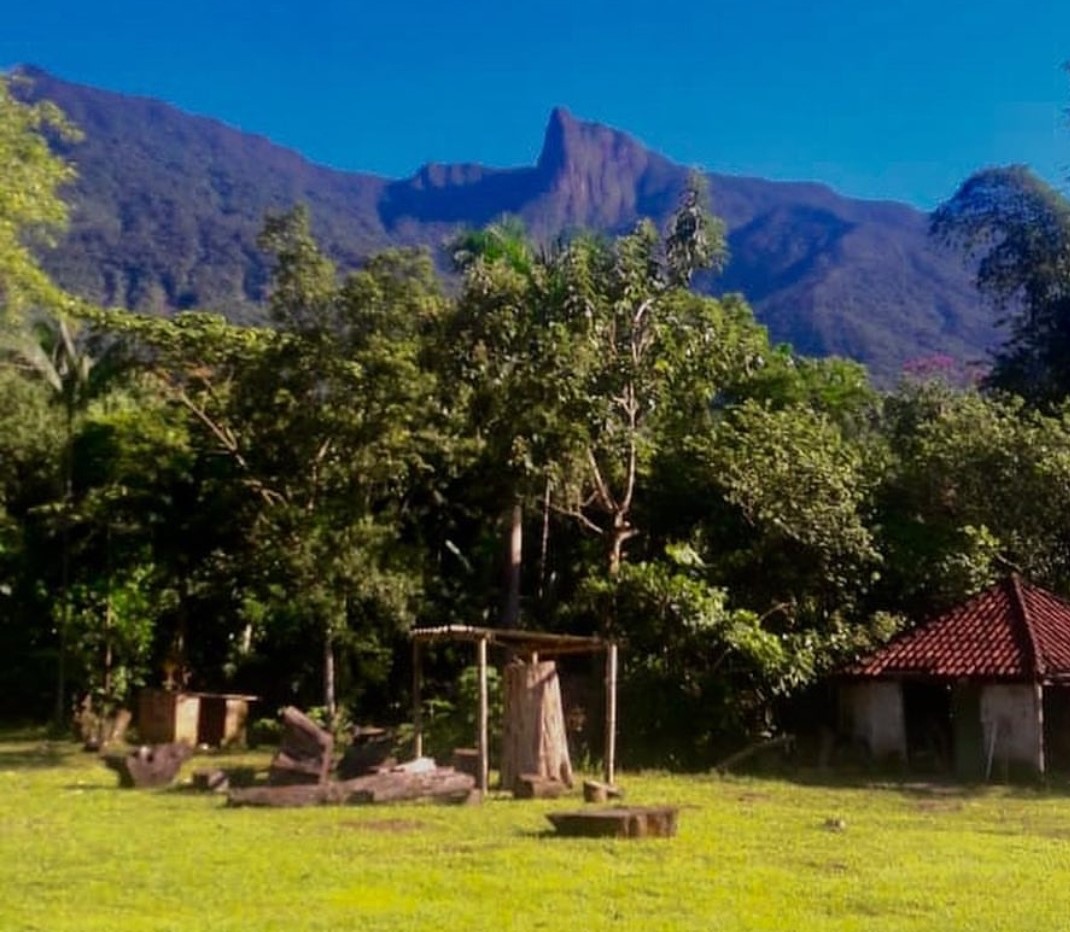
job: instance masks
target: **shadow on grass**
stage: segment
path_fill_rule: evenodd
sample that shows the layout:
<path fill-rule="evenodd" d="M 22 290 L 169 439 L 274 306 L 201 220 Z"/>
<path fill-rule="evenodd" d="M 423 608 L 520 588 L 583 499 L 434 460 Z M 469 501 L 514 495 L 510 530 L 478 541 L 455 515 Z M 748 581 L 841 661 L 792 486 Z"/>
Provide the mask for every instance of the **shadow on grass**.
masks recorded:
<path fill-rule="evenodd" d="M 0 728 L 0 770 L 17 770 L 44 769 L 63 766 L 83 753 L 80 746 L 71 740 L 50 735 L 48 729 L 35 725 L 24 725 L 17 727 L 8 726 Z"/>
<path fill-rule="evenodd" d="M 983 796 L 995 791 L 1012 798 L 1070 797 L 1070 774 L 1064 772 L 1050 773 L 1041 778 L 1035 775 L 1006 780 L 993 780 L 989 782 L 966 782 L 946 773 L 915 772 L 905 768 L 856 767 L 844 768 L 803 766 L 794 767 L 786 766 L 769 769 L 755 768 L 734 772 L 732 776 L 789 783 L 804 787 L 853 790 L 886 790 L 920 798 L 966 799 Z"/>
<path fill-rule="evenodd" d="M 33 744 L 25 741 L 10 741 L 0 738 L 0 770 L 45 769 L 64 766 L 74 757 L 83 753 L 76 744 L 69 742 L 58 742 L 44 741 Z"/>

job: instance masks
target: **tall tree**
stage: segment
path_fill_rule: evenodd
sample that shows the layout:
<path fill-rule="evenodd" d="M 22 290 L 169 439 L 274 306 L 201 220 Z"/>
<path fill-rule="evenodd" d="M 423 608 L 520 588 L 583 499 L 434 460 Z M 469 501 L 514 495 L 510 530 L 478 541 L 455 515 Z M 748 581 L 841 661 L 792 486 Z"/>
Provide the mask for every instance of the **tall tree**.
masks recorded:
<path fill-rule="evenodd" d="M 511 217 L 482 229 L 464 233 L 451 244 L 454 267 L 463 273 L 463 288 L 447 326 L 444 367 L 465 417 L 465 430 L 472 442 L 473 466 L 485 476 L 504 516 L 506 561 L 505 591 L 499 616 L 504 627 L 517 627 L 521 617 L 524 504 L 539 494 L 543 481 L 537 467 L 552 436 L 546 425 L 554 416 L 545 403 L 547 373 L 541 348 L 546 336 L 547 277 L 544 257 L 537 254 L 521 223 Z"/>
<path fill-rule="evenodd" d="M 74 303 L 47 276 L 32 253 L 31 244 L 48 244 L 67 221 L 67 208 L 60 194 L 61 188 L 73 179 L 73 168 L 51 152 L 46 136 L 50 133 L 76 139 L 76 131 L 51 103 L 25 104 L 16 99 L 11 93 L 11 78 L 0 77 L 0 318 L 16 316 L 29 307 L 60 308 Z"/>
<path fill-rule="evenodd" d="M 250 532 L 259 552 L 260 611 L 290 619 L 320 639 L 323 705 L 332 716 L 337 707 L 336 662 L 339 648 L 370 656 L 382 652 L 384 633 L 409 619 L 418 589 L 419 559 L 407 559 L 399 524 L 412 478 L 429 468 L 425 456 L 439 444 L 434 380 L 424 363 L 425 337 L 437 318 L 442 301 L 429 258 L 421 253 L 385 253 L 341 281 L 310 235 L 307 210 L 299 209 L 267 220 L 261 244 L 277 261 L 270 307 L 275 329 L 237 327 L 209 314 L 180 315 L 173 322 L 127 317 L 112 323 L 136 331 L 155 348 L 157 370 L 166 378 L 172 396 L 192 414 L 211 443 L 231 460 L 237 476 L 258 504 Z"/>
<path fill-rule="evenodd" d="M 931 230 L 937 238 L 964 250 L 976 264 L 976 286 L 1002 313 L 1001 321 L 1008 329 L 1006 343 L 995 353 L 994 366 L 988 381 L 991 386 L 1019 394 L 1035 404 L 1051 406 L 1070 395 L 1070 202 L 1024 166 L 985 170 L 971 177 L 932 215 Z"/>
<path fill-rule="evenodd" d="M 559 409 L 568 428 L 565 454 L 550 466 L 557 508 L 603 539 L 607 575 L 617 575 L 627 542 L 640 532 L 633 522 L 637 491 L 667 421 L 685 409 L 694 414 L 707 410 L 725 377 L 723 347 L 717 345 L 726 311 L 718 302 L 693 295 L 684 288 L 697 268 L 719 268 L 725 257 L 723 226 L 705 212 L 699 187 L 688 187 L 664 241 L 649 221 L 640 222 L 634 231 L 611 242 L 583 236 L 568 244 L 552 258 L 552 344 Z"/>

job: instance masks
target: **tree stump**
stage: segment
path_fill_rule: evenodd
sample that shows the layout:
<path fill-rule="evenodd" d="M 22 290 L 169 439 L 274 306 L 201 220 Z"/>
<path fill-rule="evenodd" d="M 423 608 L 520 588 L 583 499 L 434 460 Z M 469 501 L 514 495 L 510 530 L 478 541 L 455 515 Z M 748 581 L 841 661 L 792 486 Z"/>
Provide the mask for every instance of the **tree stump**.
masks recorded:
<path fill-rule="evenodd" d="M 269 782 L 278 785 L 326 782 L 332 765 L 333 736 L 294 707 L 285 707 L 281 714 L 283 731 L 279 749 L 272 761 L 269 771 Z"/>
<path fill-rule="evenodd" d="M 545 779 L 558 781 L 571 788 L 573 780 L 565 727 L 560 688 L 555 662 L 550 661 L 531 663 L 512 662 L 504 668 L 503 689 L 504 711 L 500 770 L 502 786 L 515 792 L 518 778 L 522 775 L 532 774 Z"/>
<path fill-rule="evenodd" d="M 184 743 L 174 743 L 151 746 L 146 745 L 129 754 L 109 754 L 102 757 L 105 765 L 119 774 L 119 786 L 125 788 L 148 788 L 169 785 L 175 778 L 181 766 L 192 754 L 192 749 Z"/>
<path fill-rule="evenodd" d="M 583 793 L 585 802 L 592 803 L 603 803 L 607 801 L 609 797 L 618 798 L 624 795 L 619 787 L 610 785 L 600 781 L 589 779 L 584 781 L 583 786 Z"/>
<path fill-rule="evenodd" d="M 559 835 L 574 837 L 611 837 L 624 838 L 669 837 L 675 836 L 677 829 L 678 806 L 654 806 L 650 807 L 621 807 L 548 814 L 547 817 Z"/>

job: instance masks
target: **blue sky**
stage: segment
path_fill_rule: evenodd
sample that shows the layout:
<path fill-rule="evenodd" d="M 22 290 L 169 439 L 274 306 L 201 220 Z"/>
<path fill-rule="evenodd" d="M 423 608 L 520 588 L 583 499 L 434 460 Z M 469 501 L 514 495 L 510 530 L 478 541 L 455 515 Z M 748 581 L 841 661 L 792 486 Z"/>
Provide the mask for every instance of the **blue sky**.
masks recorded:
<path fill-rule="evenodd" d="M 562 103 L 578 116 L 619 127 L 680 162 L 729 173 L 822 181 L 851 196 L 902 199 L 927 209 L 948 196 L 969 173 L 987 165 L 1023 162 L 1061 186 L 1070 172 L 1070 79 L 1060 68 L 1070 56 L 1070 4 L 1064 0 L 883 0 L 748 0 L 649 2 L 578 0 L 515 4 L 482 0 L 383 2 L 154 3 L 150 0 L 42 0 L 7 5 L 0 37 L 0 66 L 31 62 L 70 80 L 158 98 L 269 137 L 325 164 L 400 177 L 428 161 L 475 161 L 502 166 L 532 163 L 551 107 Z"/>

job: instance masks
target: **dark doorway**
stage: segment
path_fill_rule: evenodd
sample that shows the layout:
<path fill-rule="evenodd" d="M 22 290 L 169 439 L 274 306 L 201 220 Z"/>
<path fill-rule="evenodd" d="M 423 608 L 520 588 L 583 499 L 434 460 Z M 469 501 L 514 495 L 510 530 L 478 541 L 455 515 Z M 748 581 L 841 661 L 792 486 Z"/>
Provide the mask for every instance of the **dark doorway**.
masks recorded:
<path fill-rule="evenodd" d="M 1048 686 L 1044 688 L 1043 703 L 1043 728 L 1044 734 L 1045 768 L 1048 772 L 1070 773 L 1070 686 Z"/>
<path fill-rule="evenodd" d="M 950 685 L 941 683 L 903 681 L 902 686 L 904 723 L 906 738 L 908 763 L 912 770 L 924 773 L 942 773 L 949 770 L 952 729 L 952 710 Z"/>
<path fill-rule="evenodd" d="M 981 720 L 981 687 L 973 684 L 962 684 L 955 687 L 952 693 L 952 714 L 954 741 L 954 760 L 956 776 L 964 780 L 973 781 L 983 779 L 985 772 L 985 756 L 983 727 Z"/>

